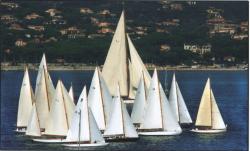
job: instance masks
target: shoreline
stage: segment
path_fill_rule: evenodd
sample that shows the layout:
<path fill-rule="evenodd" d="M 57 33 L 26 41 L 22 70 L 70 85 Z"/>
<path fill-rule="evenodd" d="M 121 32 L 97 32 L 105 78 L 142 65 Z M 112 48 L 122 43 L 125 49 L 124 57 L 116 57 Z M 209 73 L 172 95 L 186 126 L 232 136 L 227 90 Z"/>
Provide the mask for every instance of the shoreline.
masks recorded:
<path fill-rule="evenodd" d="M 248 69 L 236 67 L 237 66 L 227 67 L 223 67 L 205 66 L 194 67 L 180 66 L 152 66 L 154 65 L 147 66 L 146 64 L 146 68 L 149 70 L 154 70 L 154 68 L 155 68 L 160 71 L 162 70 L 177 71 L 244 71 L 248 70 Z M 47 64 L 48 68 L 48 70 L 53 71 L 78 71 L 95 70 L 96 66 L 96 65 L 77 64 L 69 64 L 65 65 L 59 64 Z M 29 70 L 38 70 L 38 64 L 20 64 L 15 66 L 11 65 L 6 65 L 8 66 L 1 65 L 1 71 L 20 71 L 24 70 L 24 67 L 27 66 Z"/>

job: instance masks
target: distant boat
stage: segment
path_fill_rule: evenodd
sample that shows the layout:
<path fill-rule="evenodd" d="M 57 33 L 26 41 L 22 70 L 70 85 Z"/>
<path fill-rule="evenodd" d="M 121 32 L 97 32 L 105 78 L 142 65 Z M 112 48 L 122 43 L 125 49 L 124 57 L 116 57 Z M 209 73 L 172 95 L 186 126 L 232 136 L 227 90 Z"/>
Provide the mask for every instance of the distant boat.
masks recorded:
<path fill-rule="evenodd" d="M 86 86 L 85 86 L 80 96 L 72 118 L 71 125 L 67 134 L 67 136 L 65 140 L 63 140 L 64 144 L 63 143 L 64 146 L 73 147 L 77 147 L 104 146 L 108 144 L 109 143 L 105 143 L 105 141 L 101 134 L 100 130 L 98 128 L 97 124 L 91 111 L 88 107 L 87 94 L 86 90 Z"/>
<path fill-rule="evenodd" d="M 33 139 L 33 141 L 39 142 L 54 143 L 58 143 L 62 141 L 66 137 L 70 124 L 75 106 L 72 100 L 60 79 L 57 84 L 56 91 L 52 101 L 50 111 L 48 116 L 44 134 L 43 135 L 40 139 Z"/>
<path fill-rule="evenodd" d="M 171 85 L 169 97 L 169 103 L 175 117 L 179 123 L 179 124 L 184 125 L 190 125 L 192 122 L 192 120 L 189 113 L 185 103 L 184 99 L 182 95 L 179 87 L 175 77 L 175 74 L 173 74 L 172 84 Z"/>
<path fill-rule="evenodd" d="M 16 132 L 23 133 L 25 133 L 26 129 L 28 125 L 28 121 L 32 110 L 32 105 L 34 101 L 34 96 L 32 88 L 30 83 L 29 72 L 28 74 L 28 69 L 29 68 L 25 67 L 24 75 L 22 84 L 20 92 L 18 108 L 17 121 L 17 127 Z"/>
<path fill-rule="evenodd" d="M 47 69 L 45 54 L 44 53 L 40 64 L 36 81 L 35 96 L 35 100 L 38 116 L 39 121 L 40 125 L 41 131 L 44 131 L 45 129 L 46 124 L 48 115 L 49 113 L 51 102 L 53 98 L 54 92 L 55 94 L 55 89 L 53 85 L 52 81 L 48 72 Z"/>
<path fill-rule="evenodd" d="M 227 126 L 224 122 L 218 107 L 210 84 L 210 79 L 208 78 L 206 85 L 204 89 L 199 108 L 195 124 L 195 129 L 192 129 L 191 131 L 199 133 L 216 133 L 225 132 L 227 128 Z"/>
<path fill-rule="evenodd" d="M 134 99 L 137 89 L 141 75 L 142 71 L 144 72 L 145 76 L 146 87 L 150 86 L 149 85 L 150 79 L 150 75 L 147 70 L 143 63 L 132 42 L 128 34 L 126 34 L 126 29 L 124 11 L 123 11 L 120 18 L 114 35 L 103 67 L 102 72 L 103 77 L 107 85 L 112 96 L 114 96 L 116 92 L 116 86 L 118 82 L 120 86 L 121 96 L 127 99 Z"/>
<path fill-rule="evenodd" d="M 113 104 L 112 106 L 113 110 L 111 114 L 111 116 L 106 129 L 104 132 L 104 136 L 107 140 L 112 141 L 133 140 L 138 139 L 138 135 L 130 117 L 127 111 L 126 106 L 123 101 L 120 95 L 120 90 L 118 85 L 117 87 L 116 94 L 113 99 Z"/>
<path fill-rule="evenodd" d="M 89 91 L 88 96 L 89 107 L 90 107 L 93 114 L 97 123 L 99 129 L 103 132 L 106 128 L 108 122 L 110 118 L 111 107 L 112 103 L 112 97 L 102 76 L 98 68 L 99 67 L 96 67 L 92 80 Z"/>
<path fill-rule="evenodd" d="M 145 81 L 144 74 L 142 74 L 136 94 L 135 99 L 132 110 L 131 117 L 132 121 L 135 126 L 135 127 L 139 128 L 141 123 L 143 122 L 143 119 L 144 111 L 146 107 L 146 99 L 147 93 L 146 95 Z"/>
<path fill-rule="evenodd" d="M 139 135 L 176 135 L 181 134 L 182 130 L 178 122 L 174 116 L 170 107 L 169 103 L 162 87 L 160 83 L 159 82 L 156 69 L 154 71 L 153 77 L 152 77 L 149 89 L 148 88 L 147 104 L 144 115 L 143 121 L 141 124 L 140 128 Z"/>
<path fill-rule="evenodd" d="M 71 98 L 74 104 L 75 104 L 74 101 L 74 97 L 73 86 L 71 82 L 71 84 L 68 94 L 69 92 L 69 95 Z"/>

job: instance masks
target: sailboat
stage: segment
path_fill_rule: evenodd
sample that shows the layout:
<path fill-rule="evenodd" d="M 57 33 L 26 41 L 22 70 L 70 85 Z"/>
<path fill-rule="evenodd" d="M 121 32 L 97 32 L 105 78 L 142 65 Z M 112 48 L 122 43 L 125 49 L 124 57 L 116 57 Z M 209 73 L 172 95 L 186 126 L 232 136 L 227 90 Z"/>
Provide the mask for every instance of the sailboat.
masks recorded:
<path fill-rule="evenodd" d="M 227 126 L 224 122 L 218 107 L 210 84 L 210 78 L 207 79 L 206 85 L 204 89 L 199 108 L 195 124 L 195 129 L 192 129 L 191 131 L 199 133 L 218 133 L 225 132 L 227 128 Z"/>
<path fill-rule="evenodd" d="M 115 141 L 126 140 L 134 140 L 138 139 L 138 135 L 130 117 L 128 113 L 125 105 L 120 95 L 120 91 L 119 84 L 117 87 L 116 94 L 113 99 L 113 106 L 112 104 L 113 109 L 109 122 L 108 122 L 106 130 L 105 130 L 103 135 L 107 140 L 111 141 L 111 140 Z"/>
<path fill-rule="evenodd" d="M 152 77 L 149 89 L 148 88 L 147 104 L 144 115 L 143 121 L 141 124 L 139 134 L 142 135 L 176 135 L 181 134 L 182 130 L 178 122 L 174 116 L 170 107 L 169 103 L 162 87 L 160 83 L 159 82 L 156 69 L 154 71 L 153 77 Z"/>
<path fill-rule="evenodd" d="M 27 129 L 25 135 L 35 138 L 40 137 L 42 135 L 40 130 L 40 126 L 38 118 L 38 116 L 36 108 L 36 104 L 34 102 L 32 108 L 32 109 L 29 119 Z"/>
<path fill-rule="evenodd" d="M 73 102 L 66 89 L 60 79 L 58 81 L 55 94 L 51 103 L 51 106 L 45 129 L 45 131 L 43 135 L 40 139 L 34 139 L 32 140 L 38 142 L 55 143 L 60 143 L 66 137 L 70 124 L 75 106 Z"/>
<path fill-rule="evenodd" d="M 103 79 L 98 67 L 96 67 L 92 80 L 89 91 L 88 96 L 89 107 L 90 107 L 93 114 L 97 123 L 99 129 L 103 132 L 106 128 L 108 122 L 110 118 L 110 114 L 112 102 L 112 97 L 110 93 L 104 80 Z"/>
<path fill-rule="evenodd" d="M 80 96 L 76 107 L 74 111 L 71 123 L 71 125 L 68 131 L 66 139 L 65 138 L 63 146 L 74 147 L 79 147 L 98 146 L 103 146 L 107 145 L 107 144 L 102 136 L 100 131 L 98 128 L 97 124 L 91 111 L 88 107 L 87 94 L 86 90 L 86 86 L 85 86 Z"/>
<path fill-rule="evenodd" d="M 170 90 L 169 99 L 169 103 L 175 117 L 179 123 L 180 124 L 184 126 L 187 126 L 191 124 L 192 122 L 192 120 L 189 113 L 185 103 L 184 99 L 182 95 L 178 84 L 176 80 L 175 74 L 173 74 L 173 77 Z"/>
<path fill-rule="evenodd" d="M 147 101 L 146 103 L 146 95 L 145 80 L 144 75 L 143 73 L 140 81 L 139 84 L 135 98 L 135 100 L 133 106 L 131 115 L 131 119 L 133 123 L 135 126 L 135 127 L 139 128 L 141 123 L 142 123 L 143 119 L 143 116 Z"/>
<path fill-rule="evenodd" d="M 51 79 L 47 69 L 45 54 L 44 53 L 41 62 L 39 66 L 38 73 L 36 81 L 35 96 L 35 100 L 38 116 L 39 121 L 40 125 L 41 131 L 44 131 L 45 129 L 46 123 L 48 116 L 52 99 L 55 92 L 55 90 Z"/>
<path fill-rule="evenodd" d="M 28 123 L 29 118 L 32 110 L 32 105 L 34 101 L 34 96 L 33 91 L 31 86 L 30 81 L 28 70 L 28 69 L 29 68 L 25 67 L 24 75 L 22 84 L 20 92 L 18 108 L 17 121 L 17 128 L 15 131 L 19 133 L 25 133 Z"/>
<path fill-rule="evenodd" d="M 118 82 L 120 85 L 121 96 L 126 99 L 133 100 L 135 96 L 141 75 L 141 71 L 144 71 L 145 75 L 146 87 L 148 87 L 151 78 L 139 55 L 136 50 L 128 34 L 126 34 L 125 19 L 124 11 L 122 11 L 118 24 L 111 43 L 105 62 L 103 66 L 102 73 L 104 79 L 112 96 L 114 96 L 116 92 L 116 86 Z M 131 103 L 134 101 L 126 101 Z"/>
<path fill-rule="evenodd" d="M 73 86 L 71 82 L 71 84 L 68 94 L 69 92 L 69 95 L 71 98 L 74 104 L 74 97 Z"/>

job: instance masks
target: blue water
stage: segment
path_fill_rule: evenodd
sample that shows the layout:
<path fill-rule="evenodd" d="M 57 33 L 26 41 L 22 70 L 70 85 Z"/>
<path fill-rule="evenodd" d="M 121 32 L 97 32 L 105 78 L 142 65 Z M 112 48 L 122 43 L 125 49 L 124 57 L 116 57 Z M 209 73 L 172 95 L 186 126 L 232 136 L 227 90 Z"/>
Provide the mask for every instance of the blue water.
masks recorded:
<path fill-rule="evenodd" d="M 192 118 L 195 120 L 201 96 L 208 76 L 211 78 L 211 82 L 214 94 L 225 122 L 228 126 L 228 132 L 221 134 L 198 134 L 187 131 L 184 131 L 181 135 L 175 136 L 141 137 L 137 142 L 130 142 L 110 143 L 108 146 L 100 148 L 86 148 L 86 150 L 233 150 L 248 150 L 248 72 L 246 71 L 178 71 L 176 73 L 176 77 Z M 23 72 L 19 71 L 1 71 L 1 129 L 0 134 L 1 142 L 0 149 L 15 149 L 34 150 L 38 149 L 47 150 L 56 150 L 69 149 L 59 145 L 53 145 L 37 143 L 33 142 L 25 136 L 16 135 L 13 131 L 15 128 L 17 112 L 17 108 L 20 88 L 23 76 Z M 73 83 L 76 101 L 85 83 L 89 87 L 93 75 L 93 71 L 50 71 L 51 77 L 55 86 L 57 79 L 62 79 L 67 89 L 69 89 L 70 83 Z M 37 73 L 31 70 L 30 75 L 32 84 L 34 88 Z M 160 71 L 159 76 L 163 86 L 166 75 L 165 71 Z M 167 75 L 168 87 L 170 87 L 172 72 L 168 70 Z"/>

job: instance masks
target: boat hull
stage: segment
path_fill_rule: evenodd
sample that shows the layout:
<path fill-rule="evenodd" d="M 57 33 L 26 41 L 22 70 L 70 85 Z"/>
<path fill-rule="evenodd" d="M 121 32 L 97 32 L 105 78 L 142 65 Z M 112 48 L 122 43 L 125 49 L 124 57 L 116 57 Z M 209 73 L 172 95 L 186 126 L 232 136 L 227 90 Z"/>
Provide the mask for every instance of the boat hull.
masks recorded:
<path fill-rule="evenodd" d="M 134 100 L 132 99 L 130 100 L 124 100 L 124 103 L 129 104 L 133 104 L 134 102 Z"/>
<path fill-rule="evenodd" d="M 154 132 L 139 132 L 139 135 L 152 136 L 163 136 L 174 135 L 178 135 L 182 133 L 182 131 L 156 131 Z"/>
<path fill-rule="evenodd" d="M 62 144 L 63 146 L 70 147 L 92 147 L 105 146 L 109 144 L 107 143 L 100 143 L 86 144 L 79 144 L 75 143 L 71 144 L 70 143 L 68 144 Z"/>
<path fill-rule="evenodd" d="M 33 141 L 43 143 L 64 143 L 67 141 L 65 139 L 59 138 L 47 139 L 43 138 L 45 139 L 41 138 L 42 139 L 36 138 L 38 139 L 32 139 Z"/>
<path fill-rule="evenodd" d="M 117 138 L 107 137 L 104 139 L 108 142 L 131 142 L 135 141 L 139 139 L 139 137 L 135 138 Z"/>
<path fill-rule="evenodd" d="M 20 134 L 25 134 L 26 132 L 26 130 L 20 130 L 17 129 L 13 131 Z"/>
<path fill-rule="evenodd" d="M 226 129 L 216 129 L 218 130 L 214 129 L 206 130 L 192 129 L 193 130 L 189 130 L 196 133 L 204 133 L 208 134 L 217 133 L 221 133 L 226 132 Z"/>

